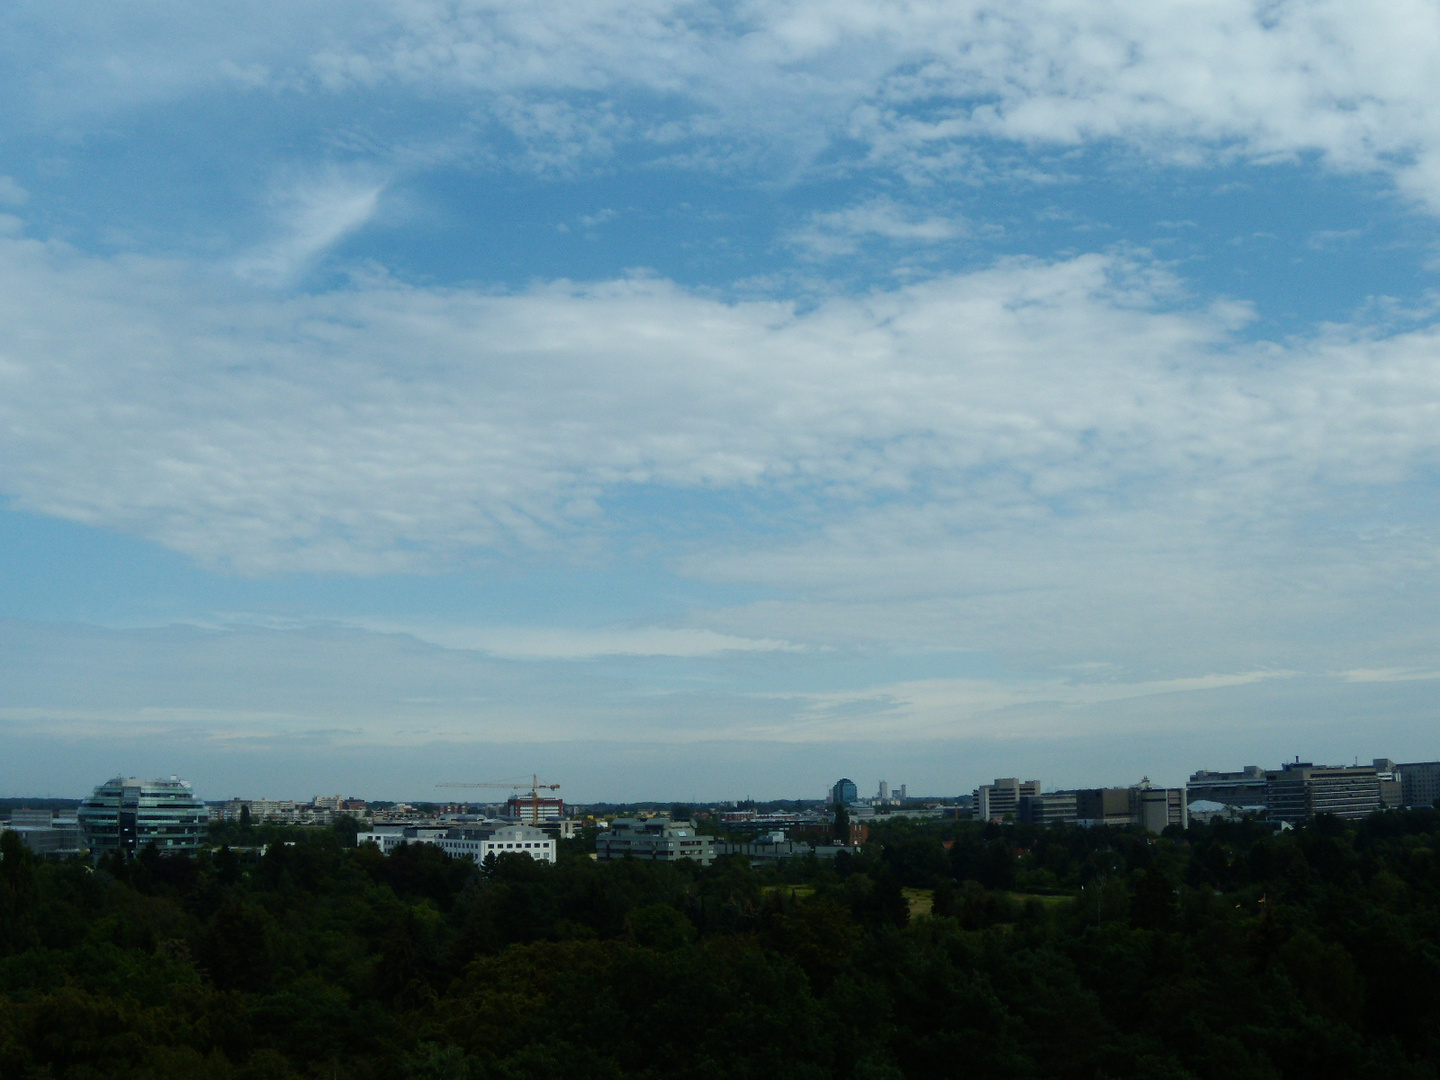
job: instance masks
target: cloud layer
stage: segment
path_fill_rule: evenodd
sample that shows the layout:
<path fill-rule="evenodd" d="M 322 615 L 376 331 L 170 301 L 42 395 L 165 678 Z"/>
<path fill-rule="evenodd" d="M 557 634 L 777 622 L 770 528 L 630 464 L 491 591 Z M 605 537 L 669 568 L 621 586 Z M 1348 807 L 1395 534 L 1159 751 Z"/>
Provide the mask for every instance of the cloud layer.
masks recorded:
<path fill-rule="evenodd" d="M 20 508 L 148 537 L 211 565 L 252 573 L 433 571 L 490 552 L 574 558 L 665 521 L 665 499 L 730 499 L 731 528 L 669 547 L 668 558 L 690 575 L 762 584 L 811 608 L 756 607 L 720 633 L 793 642 L 855 641 L 854 620 L 823 614 L 826 604 L 871 611 L 860 637 L 930 639 L 972 648 L 1004 622 L 1003 612 L 1083 641 L 1086 619 L 1136 648 L 1172 610 L 1211 627 L 1267 618 L 1253 598 L 1290 593 L 1282 623 L 1313 618 L 1315 606 L 1411 581 L 1434 563 L 1435 515 L 1424 500 L 1372 520 L 1355 520 L 1352 508 L 1424 480 L 1440 463 L 1440 336 L 1432 328 L 1387 335 L 1336 325 L 1306 341 L 1254 345 L 1234 338 L 1247 313 L 1236 305 L 1184 306 L 1175 280 L 1147 264 L 1106 256 L 1014 263 L 801 309 L 783 302 L 721 302 L 654 279 L 545 284 L 517 294 L 411 288 L 383 280 L 313 296 L 275 297 L 175 262 L 94 259 L 52 245 L 0 241 L 0 315 L 9 331 L 0 359 L 0 482 Z M 638 518 L 625 505 L 637 495 L 658 502 Z M 950 629 L 918 615 L 940 602 Z M 956 629 L 953 597 L 974 615 Z M 1094 606 L 1097 574 L 1109 607 Z"/>
<path fill-rule="evenodd" d="M 1440 11 L 1423 0 L 1379 4 L 1326 0 L 1090 3 L 1067 0 L 990 2 L 696 3 L 689 0 L 610 0 L 545 4 L 366 0 L 347 4 L 150 5 L 96 12 L 91 4 L 13 5 L 3 25 L 13 48 L 25 47 L 27 63 L 8 65 L 17 123 L 88 123 L 82 117 L 224 92 L 326 112 L 351 98 L 363 109 L 378 93 L 408 95 L 415 108 L 391 134 L 414 129 L 414 112 L 452 98 L 481 126 L 498 125 L 519 139 L 521 159 L 549 167 L 632 146 L 693 164 L 759 158 L 794 167 L 879 164 L 918 177 L 991 172 L 977 139 L 1066 147 L 1112 140 L 1146 155 L 1195 163 L 1235 155 L 1255 159 L 1314 154 L 1340 170 L 1388 173 L 1410 196 L 1440 207 L 1440 107 L 1433 93 L 1433 59 L 1440 46 Z"/>

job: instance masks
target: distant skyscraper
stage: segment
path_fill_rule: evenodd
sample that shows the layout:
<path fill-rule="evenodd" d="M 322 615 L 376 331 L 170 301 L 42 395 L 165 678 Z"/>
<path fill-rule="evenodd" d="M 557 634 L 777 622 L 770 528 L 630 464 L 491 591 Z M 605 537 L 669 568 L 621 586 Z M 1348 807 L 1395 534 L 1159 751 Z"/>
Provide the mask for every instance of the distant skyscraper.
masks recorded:
<path fill-rule="evenodd" d="M 848 778 L 841 778 L 831 788 L 831 802 L 848 805 L 858 802 L 858 789 L 856 784 Z"/>
<path fill-rule="evenodd" d="M 878 787 L 878 798 L 881 800 L 888 800 L 889 796 L 889 787 L 888 782 L 880 779 Z"/>

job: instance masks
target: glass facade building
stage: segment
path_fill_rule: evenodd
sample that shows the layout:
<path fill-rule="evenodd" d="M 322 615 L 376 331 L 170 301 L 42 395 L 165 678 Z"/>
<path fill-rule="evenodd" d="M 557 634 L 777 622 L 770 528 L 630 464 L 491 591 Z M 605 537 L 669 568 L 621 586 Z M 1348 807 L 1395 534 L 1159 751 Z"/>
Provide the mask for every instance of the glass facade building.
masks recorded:
<path fill-rule="evenodd" d="M 98 786 L 79 808 L 77 816 L 88 846 L 95 855 L 118 850 L 134 853 L 153 843 L 162 854 L 199 850 L 205 838 L 208 821 L 208 808 L 194 794 L 188 782 L 172 776 L 167 779 L 142 779 L 117 777 Z"/>

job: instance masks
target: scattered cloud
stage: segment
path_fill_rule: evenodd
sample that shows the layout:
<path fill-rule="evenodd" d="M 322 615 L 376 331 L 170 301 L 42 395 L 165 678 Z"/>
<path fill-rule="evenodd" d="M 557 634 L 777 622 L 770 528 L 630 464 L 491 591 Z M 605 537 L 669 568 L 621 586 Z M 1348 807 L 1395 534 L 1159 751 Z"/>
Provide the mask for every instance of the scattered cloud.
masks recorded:
<path fill-rule="evenodd" d="M 328 250 L 366 225 L 376 214 L 385 184 L 332 175 L 323 178 L 289 185 L 272 195 L 274 239 L 237 260 L 236 273 L 244 279 L 259 285 L 282 286 L 289 284 Z"/>
<path fill-rule="evenodd" d="M 838 211 L 812 213 L 804 226 L 792 232 L 787 239 L 791 245 L 816 258 L 833 258 L 853 254 L 869 239 L 879 239 L 912 247 L 937 244 L 956 239 L 968 234 L 968 225 L 962 218 L 940 216 L 902 206 L 889 198 L 878 198 Z"/>
<path fill-rule="evenodd" d="M 29 193 L 11 177 L 0 175 L 0 205 L 11 206 L 21 206 L 28 201 Z"/>
<path fill-rule="evenodd" d="M 1440 14 L 1421 0 L 1397 3 L 1296 0 L 1267 5 L 1229 0 L 1184 9 L 1137 0 L 1102 5 L 1081 0 L 1026 0 L 1020 3 L 865 0 L 727 5 L 679 0 L 609 0 L 520 6 L 481 0 L 439 5 L 420 0 L 359 0 L 338 6 L 265 3 L 216 10 L 172 4 L 120 9 L 98 19 L 90 5 L 61 5 L 42 25 L 28 11 L 14 10 L 0 27 L 27 49 L 27 64 L 11 64 L 6 97 L 24 119 L 81 116 L 213 93 L 284 92 L 288 108 L 387 94 L 420 104 L 441 95 L 469 101 L 521 140 L 520 160 L 566 167 L 578 156 L 607 156 L 621 146 L 650 147 L 676 161 L 773 160 L 794 167 L 853 146 L 853 165 L 891 165 L 914 177 L 975 168 L 973 147 L 986 140 L 1057 146 L 1118 142 L 1160 159 L 1192 165 L 1238 157 L 1266 163 L 1314 154 L 1341 171 L 1388 174 L 1406 195 L 1440 208 L 1440 131 L 1430 69 L 1440 38 Z"/>

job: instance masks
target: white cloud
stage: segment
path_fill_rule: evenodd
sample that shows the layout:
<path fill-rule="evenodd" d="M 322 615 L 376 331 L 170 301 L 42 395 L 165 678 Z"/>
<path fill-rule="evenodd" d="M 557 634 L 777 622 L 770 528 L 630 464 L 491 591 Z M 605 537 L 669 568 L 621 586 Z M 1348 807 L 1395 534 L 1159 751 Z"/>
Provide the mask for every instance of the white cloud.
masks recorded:
<path fill-rule="evenodd" d="M 21 206 L 29 199 L 29 193 L 12 178 L 4 175 L 0 175 L 0 205 L 13 206 Z"/>
<path fill-rule="evenodd" d="M 437 92 L 473 100 L 483 114 L 512 128 L 537 162 L 561 163 L 639 141 L 689 160 L 713 162 L 741 154 L 800 164 L 843 142 L 860 146 L 862 157 L 920 173 L 976 167 L 974 140 L 990 138 L 1056 146 L 1115 140 L 1168 160 L 1197 161 L 1232 154 L 1263 160 L 1315 153 L 1339 170 L 1388 172 L 1409 195 L 1440 207 L 1440 97 L 1434 90 L 1433 61 L 1440 48 L 1440 10 L 1424 0 L 1383 3 L 1319 0 L 1098 3 L 1090 0 L 781 2 L 728 5 L 677 0 L 576 0 L 542 5 L 473 0 L 371 0 L 343 5 L 153 5 L 99 12 L 89 3 L 48 10 L 45 23 L 15 12 L 2 27 L 29 62 L 12 66 L 10 102 L 41 121 L 219 91 L 280 93 L 286 110 L 310 96 L 321 105 L 355 93 L 391 92 L 429 102 Z"/>
<path fill-rule="evenodd" d="M 806 224 L 787 237 L 789 243 L 816 257 L 831 258 L 853 254 L 869 239 L 876 238 L 913 247 L 941 243 L 959 238 L 967 233 L 969 227 L 962 219 L 923 213 L 896 203 L 893 199 L 881 197 L 837 211 L 813 213 Z"/>
<path fill-rule="evenodd" d="M 383 184 L 336 175 L 289 185 L 272 195 L 275 237 L 272 241 L 242 257 L 236 264 L 236 272 L 243 278 L 257 284 L 276 286 L 287 285 L 326 251 L 361 228 L 375 216 L 384 188 Z"/>
<path fill-rule="evenodd" d="M 34 240 L 0 240 L 0 489 L 21 508 L 147 537 L 202 561 L 252 574 L 405 572 L 453 565 L 480 551 L 594 557 L 617 531 L 653 538 L 664 531 L 671 495 L 728 493 L 746 508 L 695 538 L 661 546 L 688 577 L 763 586 L 777 599 L 678 619 L 683 628 L 474 639 L 507 655 L 687 655 L 818 646 L 991 649 L 1029 670 L 1084 661 L 1131 664 L 1131 680 L 1208 671 L 1351 669 L 1425 665 L 1416 652 L 1436 609 L 1424 601 L 1440 547 L 1428 478 L 1440 459 L 1440 331 L 1333 327 L 1309 341 L 1250 346 L 1231 338 L 1244 308 L 1172 309 L 1184 292 L 1152 266 L 1097 255 L 1050 263 L 1023 260 L 864 297 L 835 297 L 804 313 L 785 303 L 721 302 L 655 279 L 539 285 L 514 295 L 377 283 L 287 299 L 178 262 L 92 258 Z M 1369 520 L 1377 499 L 1399 507 Z M 641 492 L 649 509 L 625 508 Z"/>
<path fill-rule="evenodd" d="M 801 651 L 801 647 L 779 640 L 749 638 L 702 629 L 682 627 L 619 627 L 596 629 L 547 627 L 449 625 L 368 622 L 364 624 L 368 629 L 409 634 L 419 639 L 448 648 L 473 650 L 495 657 L 528 660 L 578 660 L 618 656 L 691 658 L 722 656 L 729 653 Z"/>

